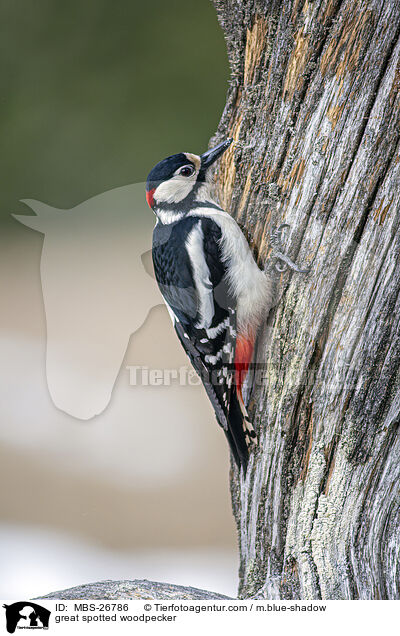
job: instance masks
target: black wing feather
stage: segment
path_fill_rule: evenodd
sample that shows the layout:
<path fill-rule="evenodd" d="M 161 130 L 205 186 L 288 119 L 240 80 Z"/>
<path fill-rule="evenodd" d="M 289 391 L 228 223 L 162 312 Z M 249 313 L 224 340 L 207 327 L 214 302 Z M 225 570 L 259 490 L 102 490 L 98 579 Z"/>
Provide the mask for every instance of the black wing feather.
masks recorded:
<path fill-rule="evenodd" d="M 212 219 L 205 217 L 200 218 L 204 239 L 204 252 L 210 275 L 214 306 L 213 320 L 208 330 L 194 327 L 199 307 L 199 301 L 192 270 L 192 265 L 186 251 L 182 247 L 190 231 L 199 221 L 199 217 L 188 217 L 171 226 L 156 226 L 153 238 L 153 259 L 156 278 L 164 298 L 175 316 L 174 326 L 179 339 L 196 371 L 199 375 L 215 411 L 217 420 L 223 429 L 227 438 L 236 463 L 246 468 L 248 457 L 248 452 L 243 415 L 238 399 L 234 382 L 234 361 L 236 341 L 236 302 L 228 286 L 226 265 L 223 260 L 220 247 L 221 229 Z"/>

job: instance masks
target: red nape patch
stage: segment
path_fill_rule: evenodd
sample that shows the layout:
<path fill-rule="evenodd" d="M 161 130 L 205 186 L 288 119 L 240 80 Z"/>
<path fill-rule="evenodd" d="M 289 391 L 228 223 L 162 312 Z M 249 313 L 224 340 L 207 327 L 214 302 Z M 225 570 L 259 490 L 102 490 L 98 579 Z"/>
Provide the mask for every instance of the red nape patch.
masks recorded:
<path fill-rule="evenodd" d="M 155 188 L 152 189 L 146 192 L 146 199 L 148 204 L 150 208 L 152 208 L 154 203 L 154 197 L 153 197 L 155 190 Z"/>
<path fill-rule="evenodd" d="M 242 387 L 246 377 L 253 354 L 254 344 L 255 340 L 254 336 L 248 335 L 246 336 L 248 337 L 238 336 L 236 343 L 236 347 L 234 364 L 235 368 L 235 381 L 238 394 L 241 395 Z"/>

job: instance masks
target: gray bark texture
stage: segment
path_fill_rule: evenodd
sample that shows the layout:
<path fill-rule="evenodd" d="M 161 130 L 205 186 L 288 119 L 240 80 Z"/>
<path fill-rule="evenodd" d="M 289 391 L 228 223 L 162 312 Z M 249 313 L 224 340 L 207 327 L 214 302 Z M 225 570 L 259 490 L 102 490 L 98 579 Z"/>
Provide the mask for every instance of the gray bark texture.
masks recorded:
<path fill-rule="evenodd" d="M 400 91 L 400 1 L 390 0 L 213 0 L 226 39 L 232 74 L 226 105 L 215 139 L 232 136 L 239 142 L 223 156 L 216 176 L 222 204 L 236 217 L 257 251 L 261 265 L 268 258 L 270 228 L 284 222 L 291 226 L 286 243 L 287 253 L 300 264 L 312 267 L 308 276 L 285 271 L 280 280 L 281 297 L 258 339 L 256 355 L 265 377 L 256 374 L 249 389 L 249 410 L 259 435 L 259 445 L 251 459 L 246 479 L 240 478 L 233 467 L 231 483 L 233 506 L 238 528 L 241 560 L 239 596 L 275 599 L 400 599 L 399 560 L 400 536 L 400 447 L 399 424 L 400 398 L 400 231 Z"/>

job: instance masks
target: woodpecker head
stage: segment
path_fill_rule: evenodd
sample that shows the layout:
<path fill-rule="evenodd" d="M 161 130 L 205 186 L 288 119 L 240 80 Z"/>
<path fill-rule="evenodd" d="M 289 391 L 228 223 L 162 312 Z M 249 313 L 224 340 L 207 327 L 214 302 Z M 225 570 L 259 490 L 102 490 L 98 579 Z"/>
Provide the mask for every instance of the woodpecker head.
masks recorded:
<path fill-rule="evenodd" d="M 199 156 L 191 153 L 179 153 L 166 158 L 157 164 L 148 175 L 146 186 L 146 198 L 149 205 L 154 211 L 165 209 L 184 208 L 189 209 L 196 200 L 205 200 L 209 192 L 210 184 L 209 169 L 212 165 L 232 143 L 233 139 L 229 138 L 217 146 Z"/>

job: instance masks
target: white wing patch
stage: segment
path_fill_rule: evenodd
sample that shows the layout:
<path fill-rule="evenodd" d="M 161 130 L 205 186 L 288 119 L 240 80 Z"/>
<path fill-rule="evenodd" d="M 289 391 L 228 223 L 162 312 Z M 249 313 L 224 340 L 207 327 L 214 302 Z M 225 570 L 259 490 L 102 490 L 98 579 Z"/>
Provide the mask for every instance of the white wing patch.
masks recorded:
<path fill-rule="evenodd" d="M 223 259 L 228 265 L 228 278 L 231 289 L 237 301 L 237 328 L 239 333 L 247 333 L 250 328 L 256 328 L 260 323 L 263 317 L 268 314 L 273 304 L 273 287 L 270 278 L 261 271 L 255 261 L 248 243 L 242 231 L 234 219 L 225 211 L 212 208 L 195 208 L 187 216 L 203 216 L 211 219 L 220 227 L 222 234 L 221 246 Z"/>
<path fill-rule="evenodd" d="M 226 329 L 229 325 L 229 317 L 228 317 L 218 325 L 216 327 L 207 329 L 206 333 L 207 333 L 208 338 L 213 339 L 215 338 Z M 207 341 L 206 339 L 205 342 Z"/>
<path fill-rule="evenodd" d="M 186 240 L 186 246 L 189 257 L 192 263 L 193 278 L 198 296 L 199 304 L 198 311 L 200 316 L 198 321 L 195 326 L 198 329 L 208 329 L 211 325 L 214 314 L 214 305 L 211 280 L 210 279 L 210 272 L 205 259 L 204 250 L 204 236 L 200 220 L 190 232 Z"/>

